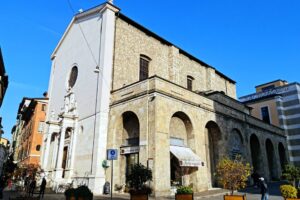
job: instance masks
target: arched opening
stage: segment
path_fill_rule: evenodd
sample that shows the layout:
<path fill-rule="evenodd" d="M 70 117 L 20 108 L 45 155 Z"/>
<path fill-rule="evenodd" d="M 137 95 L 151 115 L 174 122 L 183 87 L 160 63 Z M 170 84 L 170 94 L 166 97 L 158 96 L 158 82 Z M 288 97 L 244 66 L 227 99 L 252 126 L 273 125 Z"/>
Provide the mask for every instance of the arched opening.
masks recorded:
<path fill-rule="evenodd" d="M 181 112 L 176 112 L 171 118 L 169 127 L 170 135 L 170 156 L 171 182 L 171 186 L 186 185 L 190 185 L 194 181 L 192 175 L 193 173 L 197 171 L 198 167 L 198 161 L 200 164 L 200 160 L 197 156 L 193 151 L 194 147 L 195 147 L 194 142 L 193 127 L 190 119 L 185 113 Z"/>
<path fill-rule="evenodd" d="M 125 158 L 125 167 L 126 183 L 127 181 L 127 176 L 131 174 L 132 166 L 135 164 L 139 163 L 139 142 L 140 130 L 140 126 L 138 118 L 135 113 L 129 111 L 124 113 L 123 112 L 122 119 L 123 123 L 122 144 L 121 149 L 121 153 Z"/>
<path fill-rule="evenodd" d="M 268 164 L 270 176 L 271 180 L 273 180 L 277 178 L 277 174 L 276 161 L 274 149 L 273 145 L 270 139 L 267 139 L 266 142 L 266 149 Z"/>
<path fill-rule="evenodd" d="M 229 137 L 229 143 L 228 141 L 229 149 L 229 154 L 232 159 L 235 159 L 237 155 L 244 157 L 244 150 L 243 139 L 241 134 L 239 130 L 237 129 L 233 129 L 230 134 Z"/>
<path fill-rule="evenodd" d="M 65 176 L 65 172 L 68 165 L 69 150 L 70 140 L 73 129 L 70 127 L 68 127 L 67 129 L 66 127 L 65 134 L 64 146 L 63 151 L 62 166 L 61 166 L 63 170 L 62 178 L 66 177 Z"/>
<path fill-rule="evenodd" d="M 288 163 L 287 160 L 286 155 L 286 151 L 283 144 L 280 142 L 278 145 L 278 149 L 280 160 L 281 170 L 284 170 L 284 166 Z"/>
<path fill-rule="evenodd" d="M 218 184 L 217 181 L 216 177 L 214 175 L 216 171 L 216 166 L 219 161 L 220 157 L 219 148 L 220 145 L 219 144 L 221 140 L 222 137 L 221 132 L 219 127 L 215 122 L 211 121 L 207 123 L 205 127 L 206 129 L 206 137 L 205 141 L 206 145 L 207 165 L 208 169 L 210 172 L 209 177 L 211 181 L 211 187 L 217 187 Z"/>
<path fill-rule="evenodd" d="M 261 153 L 261 149 L 259 141 L 256 135 L 254 134 L 252 134 L 250 138 L 250 142 L 251 156 L 252 160 L 253 172 L 259 174 L 260 176 L 263 175 L 264 172 L 262 164 L 263 164 L 263 161 Z"/>

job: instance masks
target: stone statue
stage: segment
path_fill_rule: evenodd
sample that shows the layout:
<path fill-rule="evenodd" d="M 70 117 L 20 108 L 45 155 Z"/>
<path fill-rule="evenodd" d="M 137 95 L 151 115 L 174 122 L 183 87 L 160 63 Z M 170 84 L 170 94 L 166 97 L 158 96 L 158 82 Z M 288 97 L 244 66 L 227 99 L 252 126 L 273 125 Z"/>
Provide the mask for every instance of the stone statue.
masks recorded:
<path fill-rule="evenodd" d="M 75 99 L 75 94 L 73 92 L 69 92 L 65 97 L 64 108 L 64 113 L 75 114 L 76 114 L 77 104 L 76 100 Z"/>
<path fill-rule="evenodd" d="M 52 109 L 50 116 L 50 121 L 54 121 L 55 119 L 55 113 Z"/>

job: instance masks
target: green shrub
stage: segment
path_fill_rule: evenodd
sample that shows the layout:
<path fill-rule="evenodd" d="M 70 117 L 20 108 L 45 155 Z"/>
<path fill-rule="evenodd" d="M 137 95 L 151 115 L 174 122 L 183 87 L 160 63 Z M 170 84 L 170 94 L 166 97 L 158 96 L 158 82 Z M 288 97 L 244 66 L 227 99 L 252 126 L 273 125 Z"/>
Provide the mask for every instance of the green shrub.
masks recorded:
<path fill-rule="evenodd" d="M 297 189 L 291 185 L 281 185 L 280 188 L 281 193 L 284 198 L 297 198 Z"/>
<path fill-rule="evenodd" d="M 191 187 L 187 186 L 181 186 L 177 188 L 177 192 L 175 193 L 180 194 L 193 194 L 193 189 Z"/>
<path fill-rule="evenodd" d="M 133 194 L 134 193 L 140 193 L 149 194 L 153 191 L 152 190 L 148 185 L 147 187 L 146 182 L 151 181 L 152 181 L 152 172 L 151 170 L 146 168 L 144 165 L 140 164 L 134 164 L 131 170 L 131 174 L 127 176 L 127 178 L 129 185 L 130 189 L 129 192 Z"/>

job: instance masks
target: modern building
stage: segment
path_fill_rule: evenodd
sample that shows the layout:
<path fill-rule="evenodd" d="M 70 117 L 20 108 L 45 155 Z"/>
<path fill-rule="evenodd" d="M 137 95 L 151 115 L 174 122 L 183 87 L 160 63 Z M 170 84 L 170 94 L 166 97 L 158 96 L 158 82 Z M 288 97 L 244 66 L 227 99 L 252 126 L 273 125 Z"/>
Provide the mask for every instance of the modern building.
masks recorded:
<path fill-rule="evenodd" d="M 111 169 L 103 167 L 107 158 L 106 153 L 107 149 L 118 149 L 118 159 L 114 161 L 114 184 L 122 185 L 127 183 L 126 176 L 131 173 L 132 164 L 139 162 L 151 169 L 153 174 L 151 185 L 155 196 L 169 195 L 176 185 L 193 185 L 195 192 L 206 190 L 216 185 L 215 168 L 218 161 L 224 156 L 235 157 L 238 153 L 254 166 L 254 169 L 269 179 L 281 177 L 281 163 L 287 160 L 287 146 L 284 131 L 280 128 L 266 123 L 250 115 L 250 108 L 236 100 L 236 87 L 234 81 L 216 69 L 144 27 L 121 13 L 119 9 L 110 3 L 105 3 L 75 15 L 51 56 L 52 62 L 49 86 L 49 99 L 46 122 L 47 126 L 43 141 L 42 167 L 45 171 L 53 187 L 57 185 L 73 181 L 75 185 L 86 184 L 96 194 L 102 193 L 104 183 L 111 180 Z"/>
<path fill-rule="evenodd" d="M 45 122 L 46 111 L 48 99 L 46 98 L 30 98 L 24 97 L 20 104 L 17 116 L 17 124 L 13 127 L 12 132 L 13 135 L 12 140 L 12 147 L 10 151 L 14 154 L 14 160 L 20 165 L 27 165 L 31 164 L 36 165 L 40 165 L 40 160 L 42 140 Z"/>
<path fill-rule="evenodd" d="M 277 80 L 256 86 L 256 93 L 240 97 L 239 100 L 252 108 L 251 114 L 257 118 L 261 119 L 267 123 L 283 128 L 285 131 L 287 136 L 289 153 L 291 162 L 300 167 L 300 84 L 296 82 L 292 83 L 282 80 Z"/>

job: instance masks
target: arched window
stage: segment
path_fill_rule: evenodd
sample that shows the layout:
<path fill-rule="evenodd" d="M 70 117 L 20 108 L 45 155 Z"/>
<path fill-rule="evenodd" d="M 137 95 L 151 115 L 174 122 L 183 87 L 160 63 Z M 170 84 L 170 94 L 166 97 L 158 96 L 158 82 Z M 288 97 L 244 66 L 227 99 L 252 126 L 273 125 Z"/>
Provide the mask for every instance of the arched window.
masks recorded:
<path fill-rule="evenodd" d="M 36 147 L 36 151 L 40 151 L 41 145 L 37 145 Z"/>
<path fill-rule="evenodd" d="M 69 74 L 68 86 L 69 88 L 73 88 L 76 82 L 78 74 L 78 70 L 77 66 L 74 66 L 71 71 L 70 76 Z"/>
<path fill-rule="evenodd" d="M 140 67 L 139 76 L 140 74 L 139 79 L 141 81 L 147 79 L 149 76 L 149 64 L 151 60 L 150 58 L 144 55 L 140 55 Z"/>
<path fill-rule="evenodd" d="M 192 91 L 193 89 L 193 82 L 194 78 L 191 76 L 187 76 L 187 89 Z"/>

